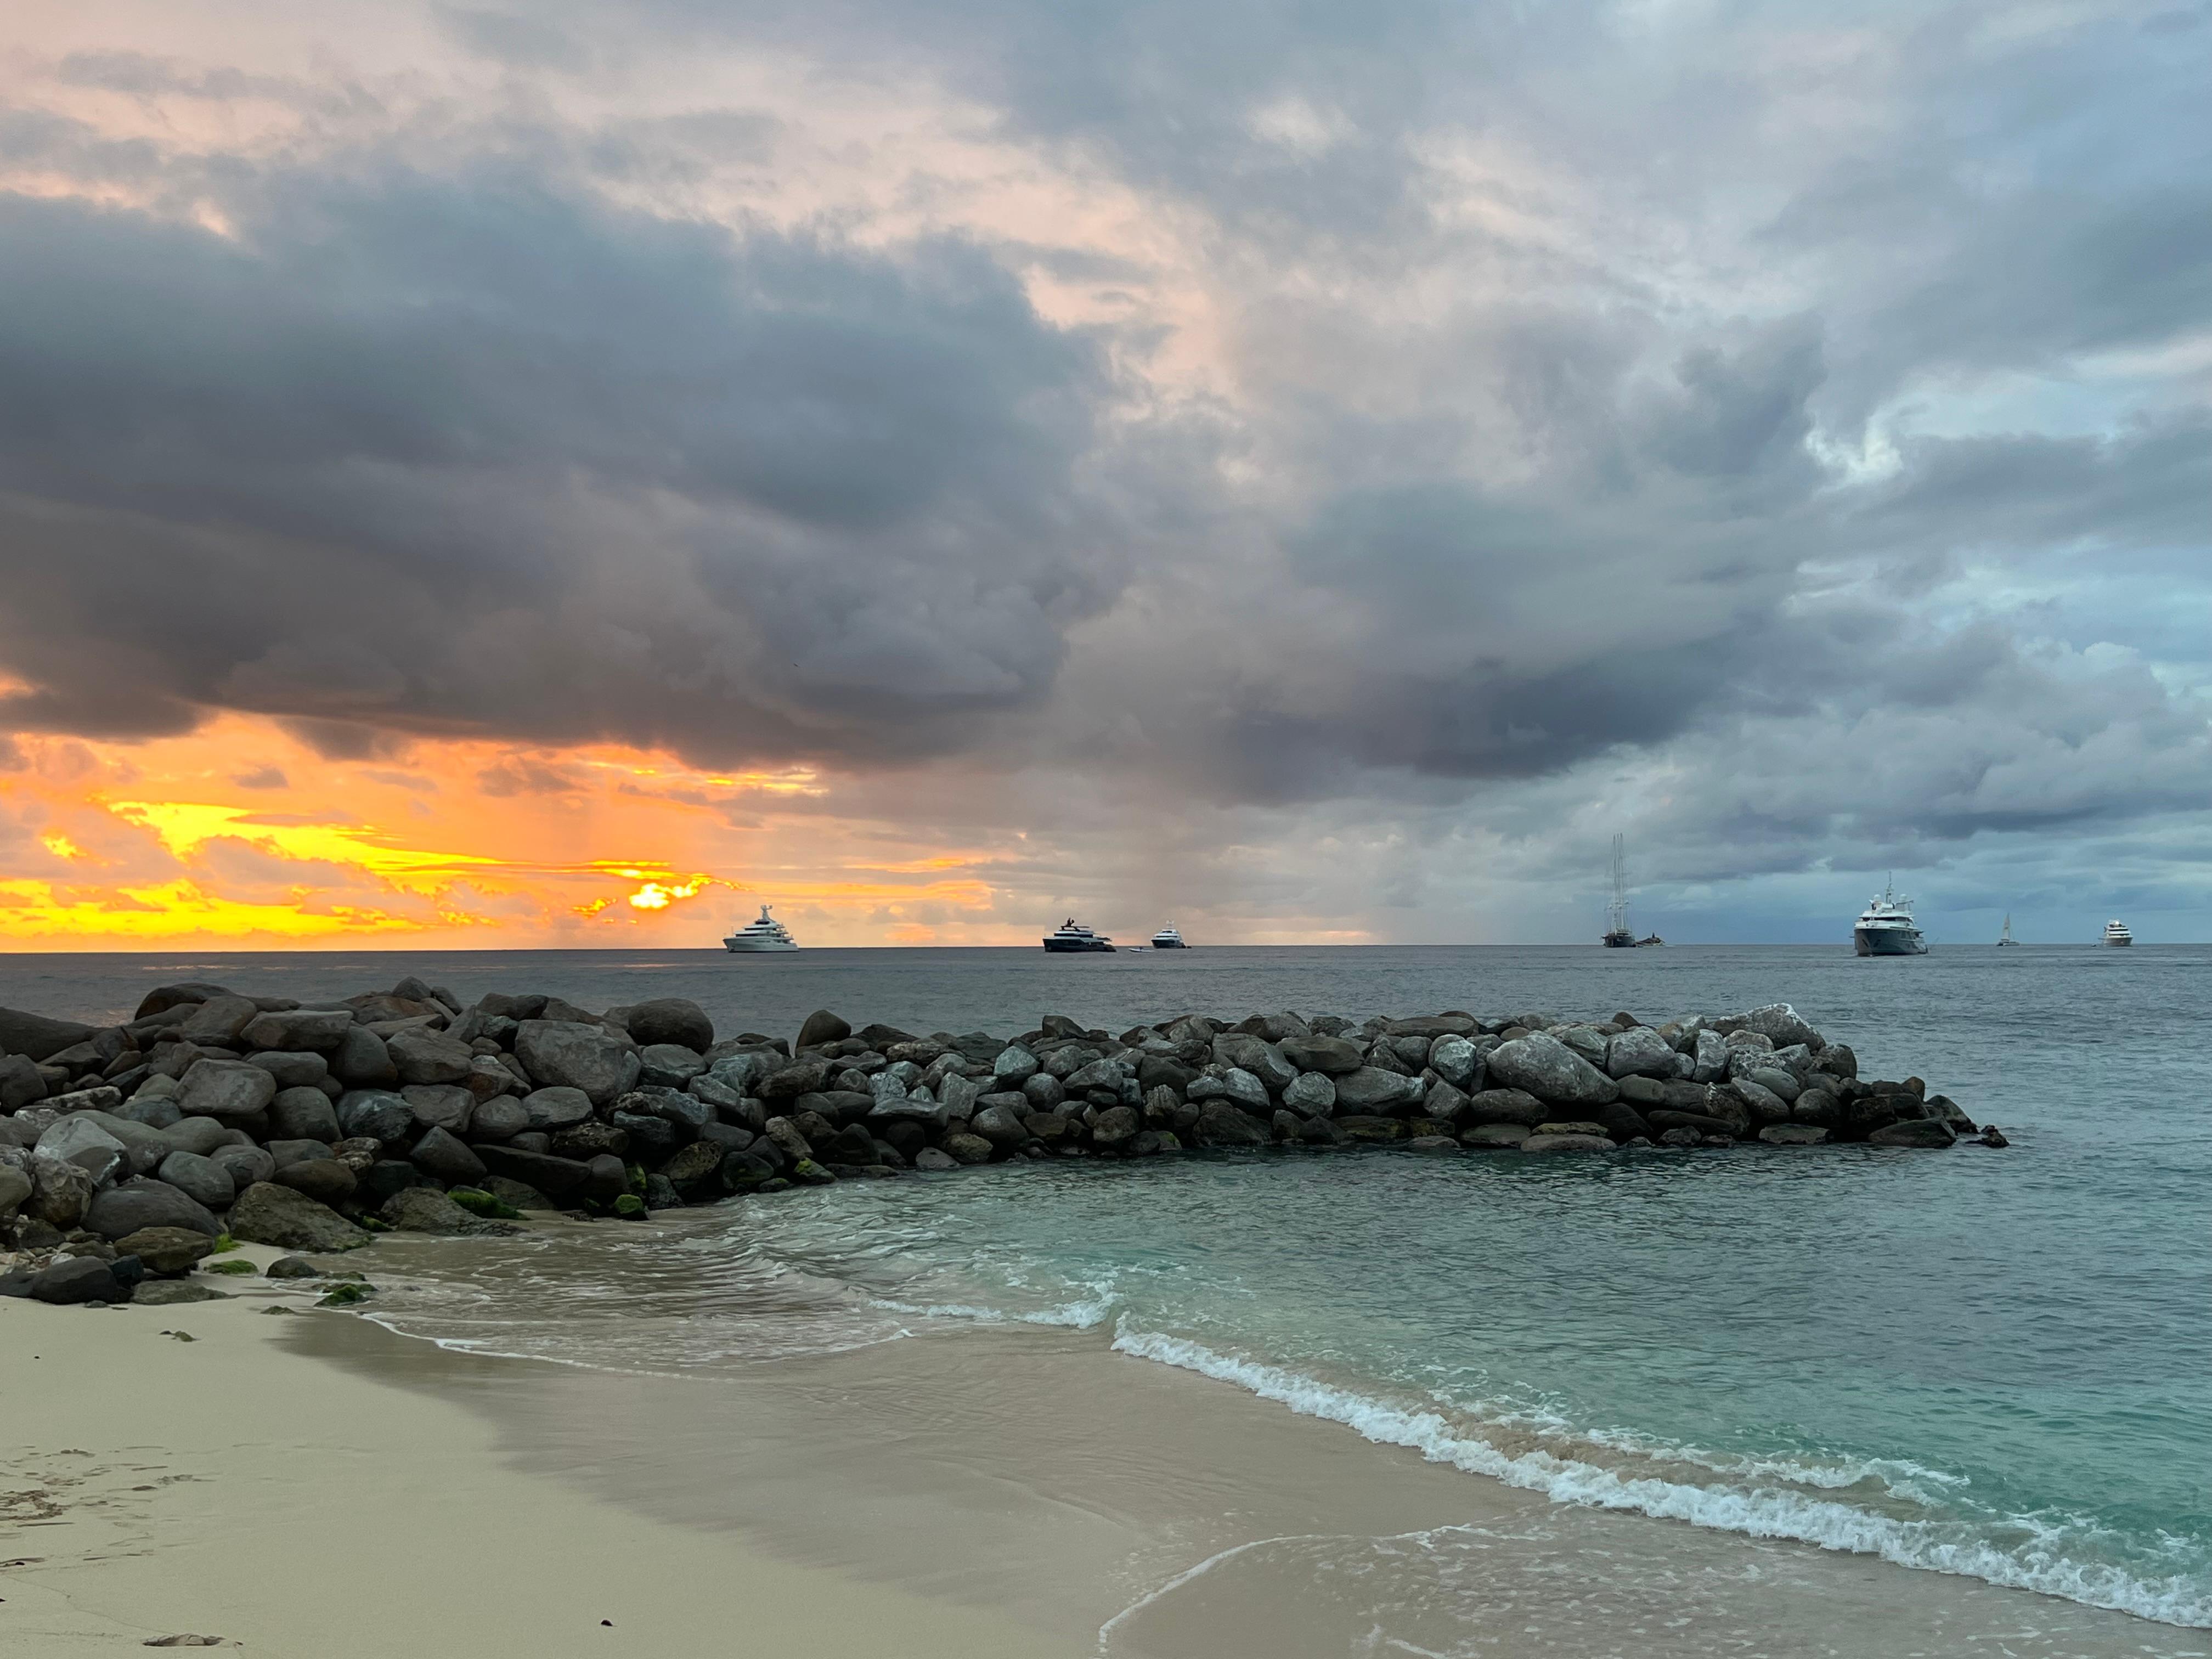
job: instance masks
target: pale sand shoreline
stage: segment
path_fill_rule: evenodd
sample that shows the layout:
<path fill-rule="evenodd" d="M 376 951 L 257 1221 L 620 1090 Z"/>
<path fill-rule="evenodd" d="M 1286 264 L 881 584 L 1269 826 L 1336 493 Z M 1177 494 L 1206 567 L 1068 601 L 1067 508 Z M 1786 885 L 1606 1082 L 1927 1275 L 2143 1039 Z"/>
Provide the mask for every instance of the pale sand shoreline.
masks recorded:
<path fill-rule="evenodd" d="M 153 1635 L 197 1630 L 289 1659 L 401 1652 L 427 1656 L 602 1654 L 893 1656 L 1110 1655 L 1110 1659 L 1327 1659 L 1373 1653 L 1818 1656 L 1984 1652 L 2028 1656 L 2204 1656 L 2212 1644 L 2195 1632 L 1856 1557 L 1545 1503 L 1175 1370 L 1109 1352 L 1098 1332 L 970 1330 L 694 1378 L 635 1375 L 446 1352 L 342 1314 L 270 1318 L 249 1295 L 227 1304 L 108 1312 L 0 1303 L 0 1387 L 9 1407 L 9 1491 L 50 1493 L 55 1525 L 27 1524 L 18 1502 L 0 1527 L 0 1558 L 41 1558 L 0 1571 L 0 1651 L 58 1656 L 118 1653 Z"/>

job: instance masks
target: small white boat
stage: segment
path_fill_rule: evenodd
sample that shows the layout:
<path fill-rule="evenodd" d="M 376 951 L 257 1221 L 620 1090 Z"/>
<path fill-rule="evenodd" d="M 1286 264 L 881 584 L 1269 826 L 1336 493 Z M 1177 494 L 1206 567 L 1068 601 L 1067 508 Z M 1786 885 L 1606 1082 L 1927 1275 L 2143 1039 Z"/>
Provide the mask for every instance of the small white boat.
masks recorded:
<path fill-rule="evenodd" d="M 764 903 L 757 920 L 724 939 L 725 948 L 732 953 L 753 953 L 795 951 L 800 947 L 785 927 L 771 917 L 771 907 Z"/>
<path fill-rule="evenodd" d="M 1152 949 L 1188 949 L 1185 940 L 1173 925 L 1170 924 L 1160 929 L 1152 938 L 1151 943 Z"/>
<path fill-rule="evenodd" d="M 1042 939 L 1043 950 L 1051 953 L 1111 952 L 1116 950 L 1109 937 L 1097 933 L 1069 918 L 1056 931 Z"/>
<path fill-rule="evenodd" d="M 1999 947 L 2015 946 L 2020 943 L 2012 936 L 2009 912 L 2004 917 L 2000 939 L 1996 942 Z"/>
<path fill-rule="evenodd" d="M 2133 942 L 2131 932 L 2123 921 L 2115 919 L 2107 921 L 2105 931 L 2105 942 L 2107 946 L 2118 947 L 2131 946 Z"/>

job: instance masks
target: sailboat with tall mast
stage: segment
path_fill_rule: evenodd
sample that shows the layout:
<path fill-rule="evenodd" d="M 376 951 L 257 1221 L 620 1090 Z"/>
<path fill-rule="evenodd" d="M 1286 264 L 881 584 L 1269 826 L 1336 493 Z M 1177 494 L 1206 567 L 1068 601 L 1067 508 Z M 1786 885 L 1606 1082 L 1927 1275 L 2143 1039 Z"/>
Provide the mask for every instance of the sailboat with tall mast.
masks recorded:
<path fill-rule="evenodd" d="M 1639 940 L 1628 927 L 1627 912 L 1628 907 L 1624 836 L 1617 833 L 1613 837 L 1610 870 L 1613 895 L 1608 902 L 1607 927 L 1601 942 L 1607 948 L 1632 948 L 1663 945 L 1666 941 L 1655 933 Z"/>
<path fill-rule="evenodd" d="M 2012 935 L 2010 915 L 2008 911 L 2004 916 L 2001 935 L 1996 943 L 1999 947 L 2016 946 L 2019 943 Z"/>

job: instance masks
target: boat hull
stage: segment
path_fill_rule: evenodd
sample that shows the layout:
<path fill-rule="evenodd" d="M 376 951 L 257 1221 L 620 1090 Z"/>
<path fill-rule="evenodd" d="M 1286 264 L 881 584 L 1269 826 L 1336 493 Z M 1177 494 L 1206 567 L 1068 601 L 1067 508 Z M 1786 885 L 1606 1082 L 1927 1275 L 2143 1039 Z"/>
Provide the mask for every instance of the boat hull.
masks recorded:
<path fill-rule="evenodd" d="M 1047 939 L 1042 942 L 1042 947 L 1046 952 L 1058 954 L 1114 952 L 1117 948 L 1110 943 L 1103 940 L 1089 941 L 1059 941 Z"/>
<path fill-rule="evenodd" d="M 795 942 L 771 940 L 757 941 L 725 939 L 726 951 L 736 954 L 752 954 L 794 951 L 799 948 Z"/>
<path fill-rule="evenodd" d="M 2131 939 L 2108 939 L 2106 943 L 2109 948 L 2131 948 L 2133 942 Z"/>
<path fill-rule="evenodd" d="M 1152 948 L 1158 950 L 1177 950 L 1189 948 L 1185 941 L 1181 939 L 1164 940 L 1156 939 L 1152 943 Z"/>
<path fill-rule="evenodd" d="M 1923 936 L 1917 929 L 1858 927 L 1854 930 L 1855 952 L 1861 957 L 1899 957 L 1928 954 L 1928 947 Z"/>

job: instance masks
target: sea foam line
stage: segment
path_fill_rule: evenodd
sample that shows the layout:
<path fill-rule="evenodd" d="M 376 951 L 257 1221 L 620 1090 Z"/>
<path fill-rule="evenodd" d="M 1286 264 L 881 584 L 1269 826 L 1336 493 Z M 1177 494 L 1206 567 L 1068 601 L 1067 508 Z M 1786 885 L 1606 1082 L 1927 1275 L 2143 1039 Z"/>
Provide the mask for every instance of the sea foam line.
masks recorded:
<path fill-rule="evenodd" d="M 1845 1553 L 1871 1554 L 1901 1566 L 1953 1573 L 2185 1627 L 2212 1627 L 2212 1594 L 2181 1577 L 2148 1581 L 2112 1566 L 2072 1561 L 2046 1547 L 2015 1553 L 1981 1540 L 1940 1538 L 1936 1522 L 1893 1520 L 1839 1502 L 1790 1492 L 1682 1484 L 1620 1474 L 1538 1449 L 1510 1455 L 1485 1440 L 1455 1430 L 1441 1415 L 1368 1397 L 1287 1370 L 1223 1354 L 1185 1339 L 1133 1329 L 1123 1321 L 1111 1345 L 1117 1351 L 1227 1382 L 1297 1413 L 1346 1425 L 1374 1443 L 1413 1449 L 1426 1458 L 1560 1502 L 1648 1515 L 1759 1538 L 1790 1540 Z M 2047 1536 L 2047 1524 L 2023 1517 L 2014 1524 Z"/>

